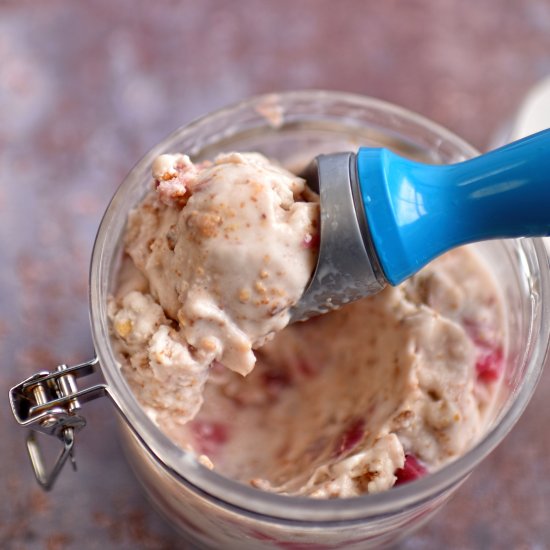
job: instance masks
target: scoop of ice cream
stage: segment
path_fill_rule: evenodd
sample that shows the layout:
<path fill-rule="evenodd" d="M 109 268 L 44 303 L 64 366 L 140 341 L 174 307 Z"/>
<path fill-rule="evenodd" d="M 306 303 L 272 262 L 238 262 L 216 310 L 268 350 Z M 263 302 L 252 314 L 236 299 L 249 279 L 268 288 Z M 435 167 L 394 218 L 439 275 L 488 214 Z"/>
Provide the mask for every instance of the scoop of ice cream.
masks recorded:
<path fill-rule="evenodd" d="M 307 188 L 305 181 L 256 153 L 231 153 L 218 156 L 214 161 L 194 165 L 186 155 L 162 155 L 152 164 L 155 189 L 129 216 L 124 249 L 142 275 L 139 285 L 146 281 L 146 292 L 152 301 L 151 308 L 159 308 L 166 320 L 162 336 L 156 331 L 141 340 L 149 359 L 141 361 L 141 369 L 153 372 L 165 391 L 170 377 L 181 371 L 205 369 L 215 361 L 243 375 L 251 371 L 255 362 L 254 350 L 289 323 L 291 306 L 299 300 L 314 268 L 316 250 L 311 245 L 316 239 L 319 208 L 318 197 Z M 135 355 L 135 330 L 143 330 L 143 323 L 120 295 L 112 311 L 113 327 L 127 353 Z M 159 339 L 163 341 L 169 336 L 186 349 L 185 353 L 178 347 L 178 360 L 160 362 L 156 360 Z"/>
<path fill-rule="evenodd" d="M 153 165 L 158 195 L 149 199 L 130 216 L 128 225 L 127 252 L 149 281 L 150 291 L 170 318 L 178 321 L 182 337 L 192 348 L 210 353 L 230 369 L 246 375 L 256 362 L 251 348 L 261 345 L 266 338 L 284 327 L 289 321 L 289 309 L 301 296 L 314 268 L 314 251 L 307 245 L 316 229 L 318 202 L 306 202 L 315 199 L 302 180 L 258 154 L 232 153 L 218 156 L 213 164 L 195 166 L 183 155 L 163 155 Z"/>

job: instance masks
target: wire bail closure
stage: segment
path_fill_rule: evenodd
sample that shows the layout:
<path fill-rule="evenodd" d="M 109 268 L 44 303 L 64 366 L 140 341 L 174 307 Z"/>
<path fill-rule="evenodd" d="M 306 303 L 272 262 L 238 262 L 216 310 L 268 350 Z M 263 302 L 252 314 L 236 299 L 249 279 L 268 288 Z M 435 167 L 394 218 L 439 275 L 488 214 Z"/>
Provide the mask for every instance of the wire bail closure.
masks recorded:
<path fill-rule="evenodd" d="M 73 366 L 59 365 L 54 372 L 42 371 L 30 377 L 11 389 L 9 395 L 11 408 L 17 422 L 22 426 L 32 428 L 27 438 L 27 449 L 35 477 L 40 485 L 45 490 L 51 489 L 68 458 L 76 471 L 74 455 L 75 434 L 86 425 L 85 417 L 80 414 L 81 404 L 108 395 L 107 386 L 102 383 L 79 391 L 76 383 L 77 379 L 94 373 L 99 360 L 95 358 L 90 361 Z M 46 466 L 35 432 L 39 432 L 58 438 L 62 444 L 62 449 L 51 469 Z"/>

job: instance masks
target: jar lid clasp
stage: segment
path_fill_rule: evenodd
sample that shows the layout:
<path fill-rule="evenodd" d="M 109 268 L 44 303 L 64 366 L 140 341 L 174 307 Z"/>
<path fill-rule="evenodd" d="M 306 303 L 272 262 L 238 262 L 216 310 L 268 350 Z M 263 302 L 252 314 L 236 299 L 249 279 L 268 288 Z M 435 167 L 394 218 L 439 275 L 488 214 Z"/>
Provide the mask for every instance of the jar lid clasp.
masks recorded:
<path fill-rule="evenodd" d="M 59 365 L 54 372 L 42 371 L 32 376 L 12 388 L 9 394 L 11 408 L 17 422 L 21 425 L 32 429 L 27 438 L 27 449 L 35 476 L 39 484 L 46 490 L 51 489 L 65 463 L 69 459 L 75 471 L 74 449 L 75 433 L 86 425 L 85 417 L 80 412 L 81 404 L 109 394 L 106 386 L 102 383 L 79 391 L 76 383 L 76 379 L 93 373 L 98 363 L 98 358 L 73 366 Z M 56 437 L 61 441 L 63 447 L 52 468 L 48 470 L 34 432 L 39 432 Z"/>

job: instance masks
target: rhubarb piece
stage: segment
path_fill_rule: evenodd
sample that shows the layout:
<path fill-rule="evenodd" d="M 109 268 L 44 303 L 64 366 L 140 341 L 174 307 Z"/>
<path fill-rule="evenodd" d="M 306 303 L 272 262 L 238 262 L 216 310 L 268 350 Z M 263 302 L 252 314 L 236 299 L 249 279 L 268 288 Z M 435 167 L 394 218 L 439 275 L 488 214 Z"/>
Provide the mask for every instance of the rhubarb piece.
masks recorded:
<path fill-rule="evenodd" d="M 395 485 L 398 485 L 412 481 L 422 477 L 428 473 L 427 470 L 413 454 L 406 454 L 404 467 L 396 470 L 395 474 L 397 478 Z"/>
<path fill-rule="evenodd" d="M 364 426 L 364 418 L 358 418 L 351 421 L 338 440 L 334 452 L 335 456 L 341 456 L 354 448 L 362 439 L 365 433 Z"/>
<path fill-rule="evenodd" d="M 476 367 L 477 379 L 481 382 L 488 383 L 493 382 L 499 379 L 503 371 L 504 359 L 503 349 L 500 346 L 493 349 L 479 349 L 478 356 L 476 363 Z"/>

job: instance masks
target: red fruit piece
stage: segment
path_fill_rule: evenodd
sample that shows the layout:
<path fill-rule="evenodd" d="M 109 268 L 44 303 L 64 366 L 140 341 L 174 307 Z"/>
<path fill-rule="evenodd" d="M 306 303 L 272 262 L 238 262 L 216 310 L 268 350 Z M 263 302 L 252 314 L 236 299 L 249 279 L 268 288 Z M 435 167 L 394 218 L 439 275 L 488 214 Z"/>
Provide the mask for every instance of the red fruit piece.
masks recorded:
<path fill-rule="evenodd" d="M 364 426 L 364 418 L 357 418 L 349 422 L 346 428 L 342 433 L 337 441 L 334 452 L 334 456 L 339 456 L 353 449 L 362 439 L 365 433 Z"/>
<path fill-rule="evenodd" d="M 476 371 L 478 380 L 485 383 L 493 382 L 499 379 L 502 373 L 504 361 L 504 356 L 502 347 L 493 348 L 478 349 L 478 355 L 476 363 Z"/>
<path fill-rule="evenodd" d="M 320 238 L 319 233 L 310 234 L 308 233 L 304 238 L 302 242 L 303 246 L 308 249 L 314 248 L 318 248 L 320 243 Z"/>
<path fill-rule="evenodd" d="M 219 449 L 223 445 L 228 441 L 229 437 L 228 430 L 226 425 L 218 422 L 214 422 L 203 420 L 195 420 L 190 425 L 192 432 L 197 443 L 199 452 L 203 454 L 215 454 Z"/>
<path fill-rule="evenodd" d="M 397 478 L 395 485 L 398 485 L 404 483 L 409 482 L 424 476 L 428 473 L 426 468 L 422 465 L 414 455 L 410 454 L 406 454 L 404 467 L 396 470 L 395 474 Z"/>
<path fill-rule="evenodd" d="M 499 379 L 502 373 L 504 365 L 504 354 L 503 347 L 499 344 L 495 345 L 487 338 L 487 334 L 491 334 L 491 331 L 486 327 L 469 319 L 463 319 L 463 325 L 476 347 L 477 355 L 475 369 L 476 367 L 477 378 L 480 382 L 487 383 L 495 381 Z"/>

